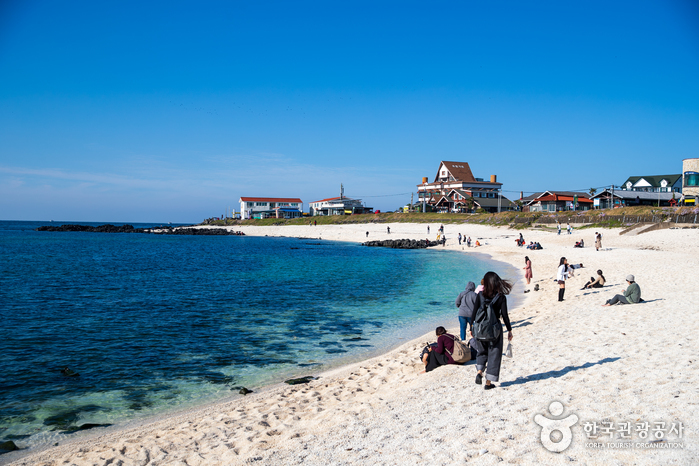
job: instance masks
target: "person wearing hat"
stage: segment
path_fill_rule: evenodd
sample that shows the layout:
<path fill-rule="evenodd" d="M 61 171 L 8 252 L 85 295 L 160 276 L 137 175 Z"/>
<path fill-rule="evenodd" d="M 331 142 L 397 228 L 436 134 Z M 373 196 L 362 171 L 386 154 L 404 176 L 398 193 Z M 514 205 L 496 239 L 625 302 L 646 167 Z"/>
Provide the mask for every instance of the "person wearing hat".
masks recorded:
<path fill-rule="evenodd" d="M 629 274 L 626 278 L 628 285 L 627 289 L 622 291 L 623 295 L 616 294 L 612 299 L 607 300 L 603 306 L 608 306 L 620 303 L 623 304 L 631 304 L 638 303 L 643 300 L 641 300 L 641 291 L 639 285 L 635 281 L 634 275 Z"/>

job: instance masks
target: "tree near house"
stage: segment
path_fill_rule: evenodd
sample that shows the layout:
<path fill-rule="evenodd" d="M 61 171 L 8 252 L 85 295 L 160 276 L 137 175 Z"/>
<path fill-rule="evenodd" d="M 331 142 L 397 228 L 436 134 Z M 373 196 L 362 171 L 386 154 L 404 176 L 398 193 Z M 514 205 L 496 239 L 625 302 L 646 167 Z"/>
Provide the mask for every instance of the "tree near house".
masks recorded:
<path fill-rule="evenodd" d="M 473 211 L 475 207 L 475 202 L 473 197 L 472 196 L 470 197 L 465 199 L 464 202 L 464 203 L 466 207 L 469 212 L 473 212 Z"/>
<path fill-rule="evenodd" d="M 589 191 L 589 193 L 591 197 L 594 196 L 597 191 L 597 189 L 595 188 L 590 188 Z"/>

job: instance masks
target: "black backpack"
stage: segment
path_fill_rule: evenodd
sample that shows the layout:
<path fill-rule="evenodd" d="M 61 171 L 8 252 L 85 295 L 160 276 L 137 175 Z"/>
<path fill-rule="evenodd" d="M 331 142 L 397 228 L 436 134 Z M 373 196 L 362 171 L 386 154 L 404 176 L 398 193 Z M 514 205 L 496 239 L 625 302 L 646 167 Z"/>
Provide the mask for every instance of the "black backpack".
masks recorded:
<path fill-rule="evenodd" d="M 485 299 L 482 294 L 480 305 L 474 315 L 473 330 L 474 339 L 475 338 L 480 341 L 496 341 L 500 337 L 502 330 L 502 325 L 495 310 L 493 307 L 493 303 L 497 300 L 500 295 L 498 293 L 493 299 L 489 300 Z"/>

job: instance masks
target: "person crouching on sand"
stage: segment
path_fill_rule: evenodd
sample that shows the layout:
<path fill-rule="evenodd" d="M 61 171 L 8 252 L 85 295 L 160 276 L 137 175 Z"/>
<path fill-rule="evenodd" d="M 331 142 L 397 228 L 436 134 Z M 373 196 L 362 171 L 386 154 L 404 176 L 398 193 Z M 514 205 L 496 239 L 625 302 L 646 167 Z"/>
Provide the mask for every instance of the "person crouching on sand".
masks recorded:
<path fill-rule="evenodd" d="M 624 290 L 622 290 L 623 295 L 616 294 L 613 298 L 606 301 L 606 303 L 602 306 L 609 306 L 620 303 L 621 304 L 634 304 L 643 301 L 641 298 L 641 291 L 639 285 L 635 281 L 635 276 L 630 274 L 625 278 L 629 286 Z"/>
<path fill-rule="evenodd" d="M 424 372 L 429 372 L 440 366 L 455 363 L 451 356 L 454 349 L 454 343 L 455 337 L 447 333 L 445 328 L 441 326 L 436 328 L 436 334 L 438 338 L 436 347 L 429 346 L 429 353 L 425 362 L 425 368 Z"/>
<path fill-rule="evenodd" d="M 496 273 L 491 271 L 485 274 L 483 281 L 484 290 L 478 294 L 476 299 L 472 335 L 475 341 L 477 355 L 476 360 L 477 373 L 475 383 L 482 384 L 483 374 L 485 370 L 486 383 L 484 389 L 488 390 L 496 387 L 491 383 L 499 381 L 499 375 L 503 350 L 503 336 L 501 318 L 508 331 L 508 342 L 513 338 L 512 329 L 507 310 L 507 301 L 506 296 L 511 290 L 513 285 L 509 281 L 501 279 Z M 488 319 L 488 307 L 494 311 L 494 317 L 497 321 L 493 328 L 497 334 L 493 339 L 486 335 Z"/>

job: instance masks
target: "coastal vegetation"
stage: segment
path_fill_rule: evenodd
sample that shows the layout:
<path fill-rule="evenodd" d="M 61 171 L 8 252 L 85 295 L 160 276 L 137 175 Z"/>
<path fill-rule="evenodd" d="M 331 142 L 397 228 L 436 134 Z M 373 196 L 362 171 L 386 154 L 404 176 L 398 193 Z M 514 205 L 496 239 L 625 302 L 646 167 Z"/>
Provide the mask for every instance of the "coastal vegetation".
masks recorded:
<path fill-rule="evenodd" d="M 507 226 L 517 229 L 524 229 L 534 227 L 555 227 L 558 221 L 562 224 L 571 223 L 577 228 L 594 227 L 624 227 L 639 223 L 677 222 L 682 223 L 697 223 L 699 209 L 691 207 L 666 207 L 638 206 L 613 209 L 558 212 L 524 212 L 476 213 L 472 214 L 452 213 L 389 212 L 389 213 L 304 217 L 293 219 L 280 219 L 274 218 L 250 220 L 235 220 L 231 219 L 206 221 L 205 225 L 240 225 L 263 226 L 303 225 L 313 222 L 319 225 L 329 225 L 383 223 L 468 224 Z"/>

